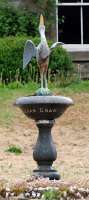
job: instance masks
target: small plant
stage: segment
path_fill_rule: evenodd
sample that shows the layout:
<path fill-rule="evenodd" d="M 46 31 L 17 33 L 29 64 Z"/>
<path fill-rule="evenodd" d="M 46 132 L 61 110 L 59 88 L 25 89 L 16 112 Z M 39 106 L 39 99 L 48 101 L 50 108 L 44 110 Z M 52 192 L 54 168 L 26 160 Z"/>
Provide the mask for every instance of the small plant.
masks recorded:
<path fill-rule="evenodd" d="M 49 190 L 44 192 L 43 196 L 43 200 L 62 200 L 60 199 L 65 200 L 67 198 L 69 190 L 66 186 L 65 188 L 61 188 L 58 190 L 53 189 L 49 189 Z"/>
<path fill-rule="evenodd" d="M 55 190 L 49 189 L 49 190 L 44 192 L 42 199 L 43 200 L 57 200 L 57 194 Z"/>
<path fill-rule="evenodd" d="M 19 147 L 14 146 L 16 145 L 13 145 L 9 146 L 9 147 L 6 151 L 11 153 L 15 153 L 17 155 L 21 154 L 22 152 L 21 148 Z"/>

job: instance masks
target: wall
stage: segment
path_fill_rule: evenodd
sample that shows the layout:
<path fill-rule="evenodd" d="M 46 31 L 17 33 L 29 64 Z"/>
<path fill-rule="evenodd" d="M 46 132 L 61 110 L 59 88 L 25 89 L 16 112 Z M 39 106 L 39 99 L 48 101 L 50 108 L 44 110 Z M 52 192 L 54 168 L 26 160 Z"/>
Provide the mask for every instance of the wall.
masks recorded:
<path fill-rule="evenodd" d="M 70 45 L 64 45 L 64 47 L 70 54 L 74 63 L 75 63 L 76 68 L 77 72 L 78 73 L 80 78 L 83 79 L 89 79 L 89 44 L 87 45 L 83 44 L 85 45 L 80 45 L 82 44 L 79 45 L 75 44 L 77 45 L 73 45 L 69 44 Z"/>

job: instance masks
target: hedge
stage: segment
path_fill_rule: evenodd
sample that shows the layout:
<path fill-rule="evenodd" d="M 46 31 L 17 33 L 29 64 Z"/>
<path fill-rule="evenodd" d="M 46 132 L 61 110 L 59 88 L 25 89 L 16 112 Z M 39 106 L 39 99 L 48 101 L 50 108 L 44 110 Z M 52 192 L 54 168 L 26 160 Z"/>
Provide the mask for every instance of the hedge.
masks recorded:
<path fill-rule="evenodd" d="M 38 39 L 40 38 L 33 38 L 25 36 L 23 37 L 13 37 L 1 38 L 0 41 L 0 80 L 6 84 L 18 80 L 24 83 L 25 82 L 27 82 L 31 80 L 35 81 L 39 81 L 39 73 L 36 61 L 36 59 L 33 59 L 31 63 L 29 64 L 25 70 L 23 70 L 22 65 L 22 61 L 23 55 L 24 45 L 27 39 L 31 39 L 37 46 L 40 40 Z M 65 74 L 73 69 L 73 67 L 71 59 L 67 52 L 63 49 L 63 48 L 59 47 L 54 50 L 53 51 L 50 57 L 49 70 L 52 77 L 54 75 L 52 74 L 57 74 L 62 72 Z"/>

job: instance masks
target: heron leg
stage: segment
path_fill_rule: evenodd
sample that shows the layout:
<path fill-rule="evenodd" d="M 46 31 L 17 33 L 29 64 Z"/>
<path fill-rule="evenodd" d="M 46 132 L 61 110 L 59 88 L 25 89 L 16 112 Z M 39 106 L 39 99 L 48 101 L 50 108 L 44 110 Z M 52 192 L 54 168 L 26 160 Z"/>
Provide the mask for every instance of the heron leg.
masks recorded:
<path fill-rule="evenodd" d="M 44 73 L 44 78 L 45 84 L 45 88 L 48 89 L 48 86 L 46 73 Z"/>
<path fill-rule="evenodd" d="M 41 73 L 41 87 L 43 90 L 43 73 Z"/>

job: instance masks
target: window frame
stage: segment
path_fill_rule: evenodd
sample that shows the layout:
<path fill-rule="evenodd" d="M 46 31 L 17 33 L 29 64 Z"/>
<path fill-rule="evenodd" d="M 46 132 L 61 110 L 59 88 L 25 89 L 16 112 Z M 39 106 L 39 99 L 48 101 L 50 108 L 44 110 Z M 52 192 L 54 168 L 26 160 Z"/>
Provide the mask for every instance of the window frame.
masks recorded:
<path fill-rule="evenodd" d="M 64 6 L 79 6 L 80 8 L 80 21 L 81 25 L 80 23 L 81 31 L 81 44 L 84 44 L 83 28 L 83 10 L 84 6 L 89 6 L 89 3 L 85 2 L 84 1 L 84 0 L 79 1 L 81 2 L 77 2 L 73 3 L 75 2 L 71 3 L 67 3 L 69 2 L 65 3 L 64 2 L 62 3 L 63 2 L 58 2 L 58 0 L 56 0 L 56 38 L 58 42 L 58 7 L 61 6 L 59 7 Z"/>

